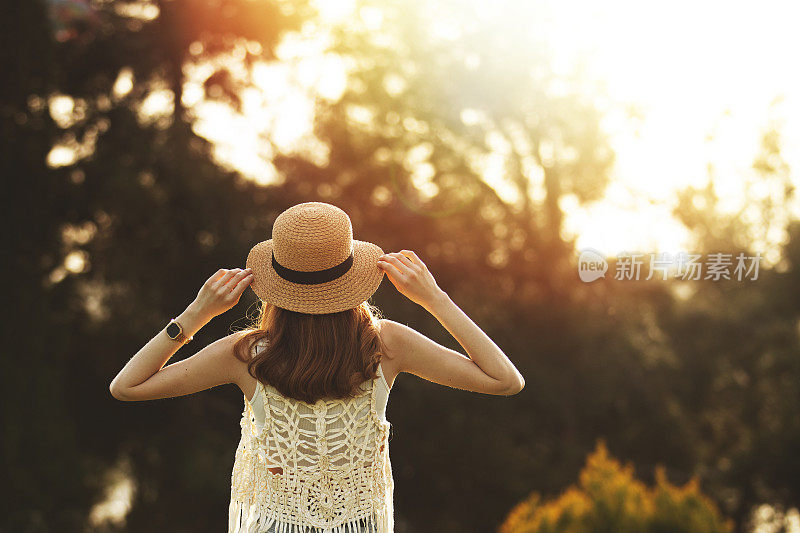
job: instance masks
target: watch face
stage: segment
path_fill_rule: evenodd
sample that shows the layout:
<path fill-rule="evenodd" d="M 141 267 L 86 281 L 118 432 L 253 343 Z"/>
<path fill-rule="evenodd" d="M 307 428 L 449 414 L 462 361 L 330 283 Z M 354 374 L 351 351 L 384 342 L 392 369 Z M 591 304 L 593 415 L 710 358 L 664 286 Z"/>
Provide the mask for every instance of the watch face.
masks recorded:
<path fill-rule="evenodd" d="M 166 331 L 167 333 L 170 338 L 174 339 L 180 334 L 181 330 L 181 329 L 176 323 L 172 322 L 167 326 Z"/>

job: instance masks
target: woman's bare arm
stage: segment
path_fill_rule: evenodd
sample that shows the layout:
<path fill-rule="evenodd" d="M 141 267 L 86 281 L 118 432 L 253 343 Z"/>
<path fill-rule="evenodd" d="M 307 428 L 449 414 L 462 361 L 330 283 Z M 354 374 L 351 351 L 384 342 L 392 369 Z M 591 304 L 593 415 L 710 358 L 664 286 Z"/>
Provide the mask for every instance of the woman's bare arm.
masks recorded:
<path fill-rule="evenodd" d="M 164 327 L 130 359 L 108 386 L 112 396 L 123 401 L 140 401 L 172 397 L 190 394 L 218 385 L 235 382 L 242 388 L 243 365 L 233 355 L 232 347 L 239 336 L 239 332 L 229 335 L 210 344 L 191 357 L 164 367 L 166 363 L 181 346 L 167 335 Z M 192 336 L 214 317 L 226 311 L 237 303 L 242 293 L 252 280 L 252 275 L 245 269 L 220 269 L 206 281 L 195 299 L 178 318 L 187 336 Z"/>
<path fill-rule="evenodd" d="M 424 263 L 410 249 L 397 253 L 387 254 L 378 262 L 401 293 L 433 314 L 466 351 L 469 357 L 439 344 L 403 324 L 384 319 L 381 324 L 381 336 L 390 351 L 388 365 L 393 373 L 408 372 L 436 383 L 466 390 L 490 394 L 509 395 L 519 393 L 524 386 L 524 378 L 505 354 L 477 324 L 456 305 L 444 291 L 439 288 Z"/>

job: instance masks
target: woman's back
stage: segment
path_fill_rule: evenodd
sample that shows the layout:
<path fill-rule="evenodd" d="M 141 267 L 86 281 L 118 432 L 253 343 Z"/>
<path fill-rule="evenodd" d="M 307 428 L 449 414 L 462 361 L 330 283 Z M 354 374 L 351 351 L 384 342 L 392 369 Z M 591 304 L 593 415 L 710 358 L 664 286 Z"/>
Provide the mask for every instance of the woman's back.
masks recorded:
<path fill-rule="evenodd" d="M 379 377 L 363 382 L 356 397 L 345 399 L 323 399 L 311 404 L 284 396 L 272 386 L 259 382 L 250 403 L 246 399 L 241 421 L 242 435 L 236 453 L 232 477 L 228 532 L 309 531 L 321 528 L 331 532 L 390 532 L 393 528 L 393 482 L 388 446 L 390 423 L 384 418 L 388 387 L 379 366 Z M 264 344 L 255 345 L 258 352 Z"/>
<path fill-rule="evenodd" d="M 388 402 L 388 398 L 391 388 L 386 379 L 382 364 L 379 364 L 377 369 L 379 378 L 378 385 L 376 392 L 376 410 L 379 417 L 382 421 L 387 421 L 386 416 L 386 409 Z M 249 400 L 245 399 L 252 410 L 255 424 L 259 427 L 264 426 L 266 415 L 262 400 L 264 388 L 262 384 L 258 381 L 253 397 Z M 257 342 L 253 351 L 257 354 L 266 347 L 266 341 L 263 339 Z"/>

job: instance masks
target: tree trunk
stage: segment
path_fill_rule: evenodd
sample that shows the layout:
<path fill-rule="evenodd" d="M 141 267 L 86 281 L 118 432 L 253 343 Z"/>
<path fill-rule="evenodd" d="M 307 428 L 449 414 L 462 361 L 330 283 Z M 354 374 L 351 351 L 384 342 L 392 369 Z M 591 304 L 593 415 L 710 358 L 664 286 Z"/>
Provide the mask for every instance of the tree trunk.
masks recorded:
<path fill-rule="evenodd" d="M 183 27 L 180 16 L 182 2 L 175 0 L 157 0 L 160 11 L 160 17 L 167 61 L 167 81 L 173 94 L 174 102 L 172 127 L 174 131 L 179 130 L 185 119 L 184 106 L 182 102 L 183 90 L 183 73 L 182 68 L 188 43 L 185 42 Z"/>

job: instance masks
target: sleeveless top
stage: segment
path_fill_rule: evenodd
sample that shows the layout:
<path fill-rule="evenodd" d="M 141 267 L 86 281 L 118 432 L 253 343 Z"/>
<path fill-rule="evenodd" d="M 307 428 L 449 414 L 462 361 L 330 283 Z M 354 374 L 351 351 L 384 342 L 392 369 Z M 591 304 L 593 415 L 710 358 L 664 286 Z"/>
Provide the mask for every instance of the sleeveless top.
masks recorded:
<path fill-rule="evenodd" d="M 244 408 L 240 422 L 241 438 L 236 451 L 231 480 L 228 533 L 394 533 L 393 498 L 394 485 L 388 447 L 391 426 L 384 416 L 389 389 L 379 364 L 377 378 L 363 382 L 356 397 L 347 399 L 322 399 L 312 404 L 284 396 L 272 386 L 258 382 L 251 402 L 244 397 Z M 253 349 L 264 347 L 266 340 L 262 338 Z"/>

